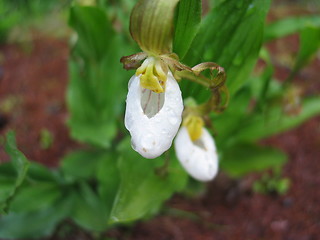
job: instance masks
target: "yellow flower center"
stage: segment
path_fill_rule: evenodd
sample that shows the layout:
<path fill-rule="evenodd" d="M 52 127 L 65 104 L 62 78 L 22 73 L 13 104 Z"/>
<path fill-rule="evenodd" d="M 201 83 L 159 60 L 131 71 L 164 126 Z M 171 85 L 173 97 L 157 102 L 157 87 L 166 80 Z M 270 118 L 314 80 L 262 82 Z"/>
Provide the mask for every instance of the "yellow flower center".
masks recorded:
<path fill-rule="evenodd" d="M 141 88 L 142 87 L 148 89 L 156 93 L 161 93 L 165 91 L 165 85 L 167 78 L 167 74 L 168 73 L 163 70 L 164 66 L 161 64 L 161 60 L 157 59 L 153 57 L 148 57 L 138 69 L 137 68 L 136 74 L 137 76 L 141 74 L 140 81 Z"/>
<path fill-rule="evenodd" d="M 197 140 L 201 137 L 203 129 L 204 123 L 203 119 L 201 117 L 193 115 L 189 115 L 184 119 L 183 124 L 187 129 L 190 137 L 192 141 L 196 141 Z"/>

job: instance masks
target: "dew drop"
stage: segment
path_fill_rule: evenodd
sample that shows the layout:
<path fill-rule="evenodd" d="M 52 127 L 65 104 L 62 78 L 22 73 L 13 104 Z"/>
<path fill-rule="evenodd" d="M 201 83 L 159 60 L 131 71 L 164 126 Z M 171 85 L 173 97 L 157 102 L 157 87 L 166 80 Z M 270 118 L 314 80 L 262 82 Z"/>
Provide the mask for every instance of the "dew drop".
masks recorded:
<path fill-rule="evenodd" d="M 173 125 L 177 124 L 178 120 L 177 117 L 169 117 L 169 119 L 168 119 L 171 124 Z"/>
<path fill-rule="evenodd" d="M 161 133 L 165 135 L 168 134 L 168 130 L 167 129 L 163 129 L 162 128 Z"/>
<path fill-rule="evenodd" d="M 178 120 L 178 118 L 175 113 L 173 109 L 171 109 L 170 111 L 169 109 L 168 115 L 168 119 L 169 123 L 173 125 L 177 124 Z"/>

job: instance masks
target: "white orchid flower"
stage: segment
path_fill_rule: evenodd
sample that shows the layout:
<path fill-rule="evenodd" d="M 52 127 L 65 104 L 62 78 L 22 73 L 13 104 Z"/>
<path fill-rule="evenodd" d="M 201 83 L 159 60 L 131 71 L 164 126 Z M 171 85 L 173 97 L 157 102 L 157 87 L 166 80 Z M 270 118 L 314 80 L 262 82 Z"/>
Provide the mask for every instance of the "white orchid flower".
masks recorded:
<path fill-rule="evenodd" d="M 159 156 L 164 152 L 169 149 L 181 123 L 181 117 L 183 109 L 183 103 L 179 86 L 169 69 L 166 75 L 157 65 L 153 66 L 154 62 L 147 62 L 151 60 L 146 58 L 147 64 L 142 64 L 143 70 L 138 69 L 137 73 L 142 73 L 138 75 L 134 75 L 130 80 L 128 86 L 129 89 L 126 101 L 125 126 L 131 134 L 131 141 L 133 149 L 146 158 L 154 158 Z M 141 83 L 148 74 L 151 74 L 152 81 L 157 80 L 155 84 L 151 82 L 152 87 L 153 86 L 160 83 L 161 87 L 160 93 L 158 93 L 142 86 L 143 85 L 147 85 Z M 149 73 L 147 72 L 151 70 L 155 72 Z M 158 82 L 159 78 L 162 80 Z"/>
<path fill-rule="evenodd" d="M 213 139 L 209 132 L 202 125 L 200 131 L 197 131 L 197 140 L 192 140 L 193 137 L 189 134 L 194 135 L 194 131 L 191 129 L 185 126 L 183 126 L 179 131 L 176 137 L 174 142 L 176 154 L 178 159 L 186 171 L 190 175 L 195 179 L 201 181 L 209 181 L 213 179 L 217 174 L 218 170 L 218 156 L 216 151 L 216 147 Z"/>

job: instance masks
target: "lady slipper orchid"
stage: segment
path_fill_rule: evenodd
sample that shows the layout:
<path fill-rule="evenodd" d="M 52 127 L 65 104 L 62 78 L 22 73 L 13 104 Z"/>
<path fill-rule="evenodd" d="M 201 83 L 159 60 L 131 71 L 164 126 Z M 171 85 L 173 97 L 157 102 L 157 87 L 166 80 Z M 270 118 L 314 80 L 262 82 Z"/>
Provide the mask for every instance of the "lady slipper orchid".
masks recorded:
<path fill-rule="evenodd" d="M 208 131 L 198 122 L 192 126 L 190 128 L 190 123 L 187 127 L 184 120 L 184 125 L 179 131 L 176 137 L 174 142 L 176 154 L 178 159 L 184 168 L 191 176 L 197 180 L 202 181 L 209 181 L 213 179 L 216 175 L 218 171 L 218 156 L 216 151 L 216 147 L 213 139 Z"/>
<path fill-rule="evenodd" d="M 138 75 L 134 75 L 130 80 L 128 86 L 129 89 L 126 101 L 125 125 L 131 135 L 132 148 L 146 158 L 154 158 L 159 156 L 164 152 L 169 149 L 181 123 L 181 117 L 183 109 L 183 103 L 179 86 L 169 69 L 166 74 L 152 58 L 147 58 L 141 68 L 136 71 Z"/>
<path fill-rule="evenodd" d="M 185 78 L 200 84 L 212 90 L 213 95 L 205 106 L 200 108 L 204 110 L 201 116 L 207 114 L 212 110 L 219 110 L 220 96 L 221 89 L 225 80 L 225 74 L 223 68 L 212 62 L 201 63 L 192 68 L 181 63 L 178 55 L 173 52 L 173 32 L 175 9 L 180 0 L 139 0 L 132 10 L 130 18 L 130 34 L 143 52 L 122 57 L 121 61 L 127 70 L 136 69 L 136 73 L 130 80 L 128 86 L 129 90 L 126 101 L 125 126 L 131 134 L 132 148 L 146 158 L 154 158 L 159 156 L 164 152 L 169 149 L 181 123 L 183 108 L 183 103 L 179 86 L 175 78 L 180 79 Z M 217 158 L 213 140 L 204 128 L 202 119 L 198 117 L 186 122 L 188 131 L 181 129 L 180 136 L 176 142 L 178 156 L 189 172 L 195 172 L 194 176 L 199 179 L 205 181 L 213 178 L 217 171 Z M 210 70 L 210 79 L 200 73 L 205 70 Z M 211 74 L 213 70 L 217 71 L 217 75 Z M 195 161 L 199 158 L 199 167 Z M 195 168 L 189 171 L 190 165 Z M 188 145 L 183 146 L 184 142 Z"/>

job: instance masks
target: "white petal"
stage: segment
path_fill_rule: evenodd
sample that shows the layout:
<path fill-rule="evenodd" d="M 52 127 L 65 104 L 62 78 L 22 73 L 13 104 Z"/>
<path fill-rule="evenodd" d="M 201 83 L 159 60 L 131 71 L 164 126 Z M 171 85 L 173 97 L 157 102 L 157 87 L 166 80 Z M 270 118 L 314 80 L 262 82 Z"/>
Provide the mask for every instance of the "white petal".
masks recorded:
<path fill-rule="evenodd" d="M 208 181 L 213 179 L 216 175 L 218 171 L 218 157 L 214 141 L 209 132 L 204 128 L 202 135 L 198 141 L 194 142 L 191 140 L 186 127 L 182 127 L 179 131 L 176 137 L 175 142 L 175 149 L 177 157 L 186 171 L 194 178 L 200 181 Z"/>
<path fill-rule="evenodd" d="M 152 109 L 149 113 L 145 113 L 141 105 L 146 102 L 141 102 L 142 94 L 144 89 L 140 87 L 140 80 L 139 76 L 133 76 L 129 82 L 129 90 L 126 102 L 125 125 L 131 135 L 131 140 L 133 149 L 140 153 L 140 154 L 146 158 L 153 158 L 157 157 L 170 148 L 172 141 L 178 130 L 181 123 L 181 117 L 183 109 L 183 105 L 180 88 L 170 71 L 166 83 L 166 90 L 163 94 L 163 106 L 157 107 L 157 110 Z"/>

